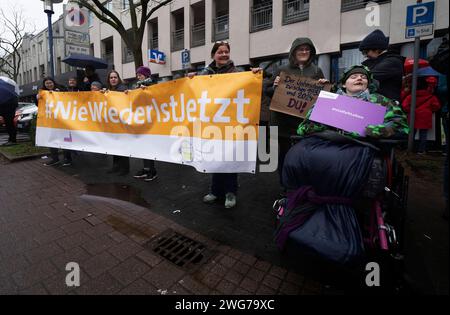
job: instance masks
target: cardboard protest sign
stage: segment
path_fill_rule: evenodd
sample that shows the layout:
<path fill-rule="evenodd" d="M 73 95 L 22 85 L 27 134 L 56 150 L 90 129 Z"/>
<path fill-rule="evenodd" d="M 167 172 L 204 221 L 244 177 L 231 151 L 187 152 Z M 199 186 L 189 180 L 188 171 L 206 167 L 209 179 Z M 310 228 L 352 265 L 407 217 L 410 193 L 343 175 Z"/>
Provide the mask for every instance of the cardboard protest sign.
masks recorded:
<path fill-rule="evenodd" d="M 355 132 L 362 136 L 365 136 L 365 130 L 368 125 L 378 125 L 383 123 L 386 111 L 386 107 L 376 104 L 361 100 L 357 98 L 321 91 L 319 96 L 309 119 L 320 123 L 350 132 Z"/>
<path fill-rule="evenodd" d="M 318 81 L 310 78 L 286 74 L 281 71 L 279 84 L 276 89 L 270 105 L 270 110 L 284 113 L 290 115 L 305 118 L 308 112 L 315 102 L 321 90 L 330 91 L 332 86 L 330 83 L 322 84 L 318 83 Z"/>

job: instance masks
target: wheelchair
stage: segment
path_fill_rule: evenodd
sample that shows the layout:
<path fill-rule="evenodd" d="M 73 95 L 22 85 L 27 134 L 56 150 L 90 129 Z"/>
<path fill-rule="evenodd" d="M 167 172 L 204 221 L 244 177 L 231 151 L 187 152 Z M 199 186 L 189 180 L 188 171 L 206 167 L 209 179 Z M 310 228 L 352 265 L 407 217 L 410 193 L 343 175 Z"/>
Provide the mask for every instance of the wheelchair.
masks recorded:
<path fill-rule="evenodd" d="M 407 209 L 408 189 L 409 179 L 404 169 L 395 156 L 396 148 L 405 144 L 407 139 L 390 139 L 372 140 L 362 139 L 361 142 L 372 147 L 376 152 L 366 184 L 360 194 L 364 201 L 354 208 L 359 224 L 364 244 L 364 257 L 362 257 L 363 266 L 370 262 L 378 262 L 383 273 L 383 282 L 390 292 L 400 292 L 404 285 L 402 277 L 403 273 L 405 232 L 404 228 Z M 276 201 L 274 205 L 274 209 L 278 215 L 282 215 L 287 205 Z M 293 146 L 304 138 L 300 136 L 291 136 L 291 146 Z"/>

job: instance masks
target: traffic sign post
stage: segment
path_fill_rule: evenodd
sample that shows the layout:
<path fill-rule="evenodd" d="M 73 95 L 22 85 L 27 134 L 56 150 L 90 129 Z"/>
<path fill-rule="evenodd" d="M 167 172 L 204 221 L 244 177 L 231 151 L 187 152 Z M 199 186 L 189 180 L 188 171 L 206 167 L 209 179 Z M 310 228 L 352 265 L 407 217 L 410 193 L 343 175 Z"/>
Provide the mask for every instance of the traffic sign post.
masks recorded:
<path fill-rule="evenodd" d="M 408 142 L 408 151 L 412 153 L 414 144 L 414 128 L 416 104 L 417 80 L 418 65 L 420 50 L 420 36 L 424 36 L 433 35 L 434 21 L 434 11 L 435 5 L 434 1 L 430 2 L 422 3 L 422 0 L 417 0 L 417 4 L 408 6 L 406 14 L 406 25 L 405 38 L 415 38 L 414 45 L 414 62 L 412 78 L 411 101 L 409 126 L 410 132 Z"/>
<path fill-rule="evenodd" d="M 190 50 L 189 50 L 186 49 L 181 52 L 181 56 L 182 68 L 187 71 L 190 67 L 191 66 L 190 55 Z"/>

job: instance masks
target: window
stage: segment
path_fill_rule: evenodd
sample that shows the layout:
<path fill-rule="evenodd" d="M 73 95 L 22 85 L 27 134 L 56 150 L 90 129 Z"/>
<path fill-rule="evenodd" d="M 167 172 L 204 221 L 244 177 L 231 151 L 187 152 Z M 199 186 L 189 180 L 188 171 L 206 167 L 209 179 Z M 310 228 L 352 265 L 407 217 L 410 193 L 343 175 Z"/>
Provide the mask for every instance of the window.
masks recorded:
<path fill-rule="evenodd" d="M 201 46 L 205 44 L 205 3 L 206 2 L 202 1 L 191 6 L 191 11 L 193 18 L 193 23 L 191 26 L 191 47 Z"/>
<path fill-rule="evenodd" d="M 149 49 L 154 50 L 158 50 L 158 20 L 157 18 L 153 20 L 151 20 L 148 24 L 148 45 Z"/>
<path fill-rule="evenodd" d="M 300 22 L 309 19 L 309 0 L 283 0 L 283 25 Z"/>
<path fill-rule="evenodd" d="M 95 14 L 90 11 L 89 12 L 88 17 L 88 23 L 89 27 L 92 27 L 93 25 L 94 15 Z"/>
<path fill-rule="evenodd" d="M 172 13 L 172 24 L 175 31 L 172 32 L 172 46 L 171 44 L 172 51 L 176 51 L 180 50 L 184 48 L 184 9 L 180 9 Z"/>
<path fill-rule="evenodd" d="M 129 1 L 127 0 L 122 0 L 122 10 L 128 10 L 129 8 Z"/>
<path fill-rule="evenodd" d="M 272 28 L 272 0 L 254 0 L 253 5 L 251 8 L 251 19 L 250 32 L 254 32 Z"/>
<path fill-rule="evenodd" d="M 112 0 L 109 0 L 103 4 L 105 8 L 111 12 L 113 11 L 113 7 Z M 110 17 L 103 13 L 102 14 L 103 16 L 109 18 L 110 18 Z"/>

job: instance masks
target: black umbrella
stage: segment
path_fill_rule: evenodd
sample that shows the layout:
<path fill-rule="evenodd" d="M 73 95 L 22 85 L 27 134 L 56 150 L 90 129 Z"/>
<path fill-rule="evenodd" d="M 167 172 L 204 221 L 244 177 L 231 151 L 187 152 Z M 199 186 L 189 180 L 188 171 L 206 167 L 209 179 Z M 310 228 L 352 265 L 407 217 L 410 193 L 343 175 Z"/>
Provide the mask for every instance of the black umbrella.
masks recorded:
<path fill-rule="evenodd" d="M 89 66 L 95 69 L 105 69 L 108 67 L 108 63 L 104 60 L 99 58 L 94 57 L 90 55 L 76 54 L 71 54 L 71 55 L 63 59 L 62 61 L 67 64 L 71 66 L 83 68 L 85 68 Z"/>

